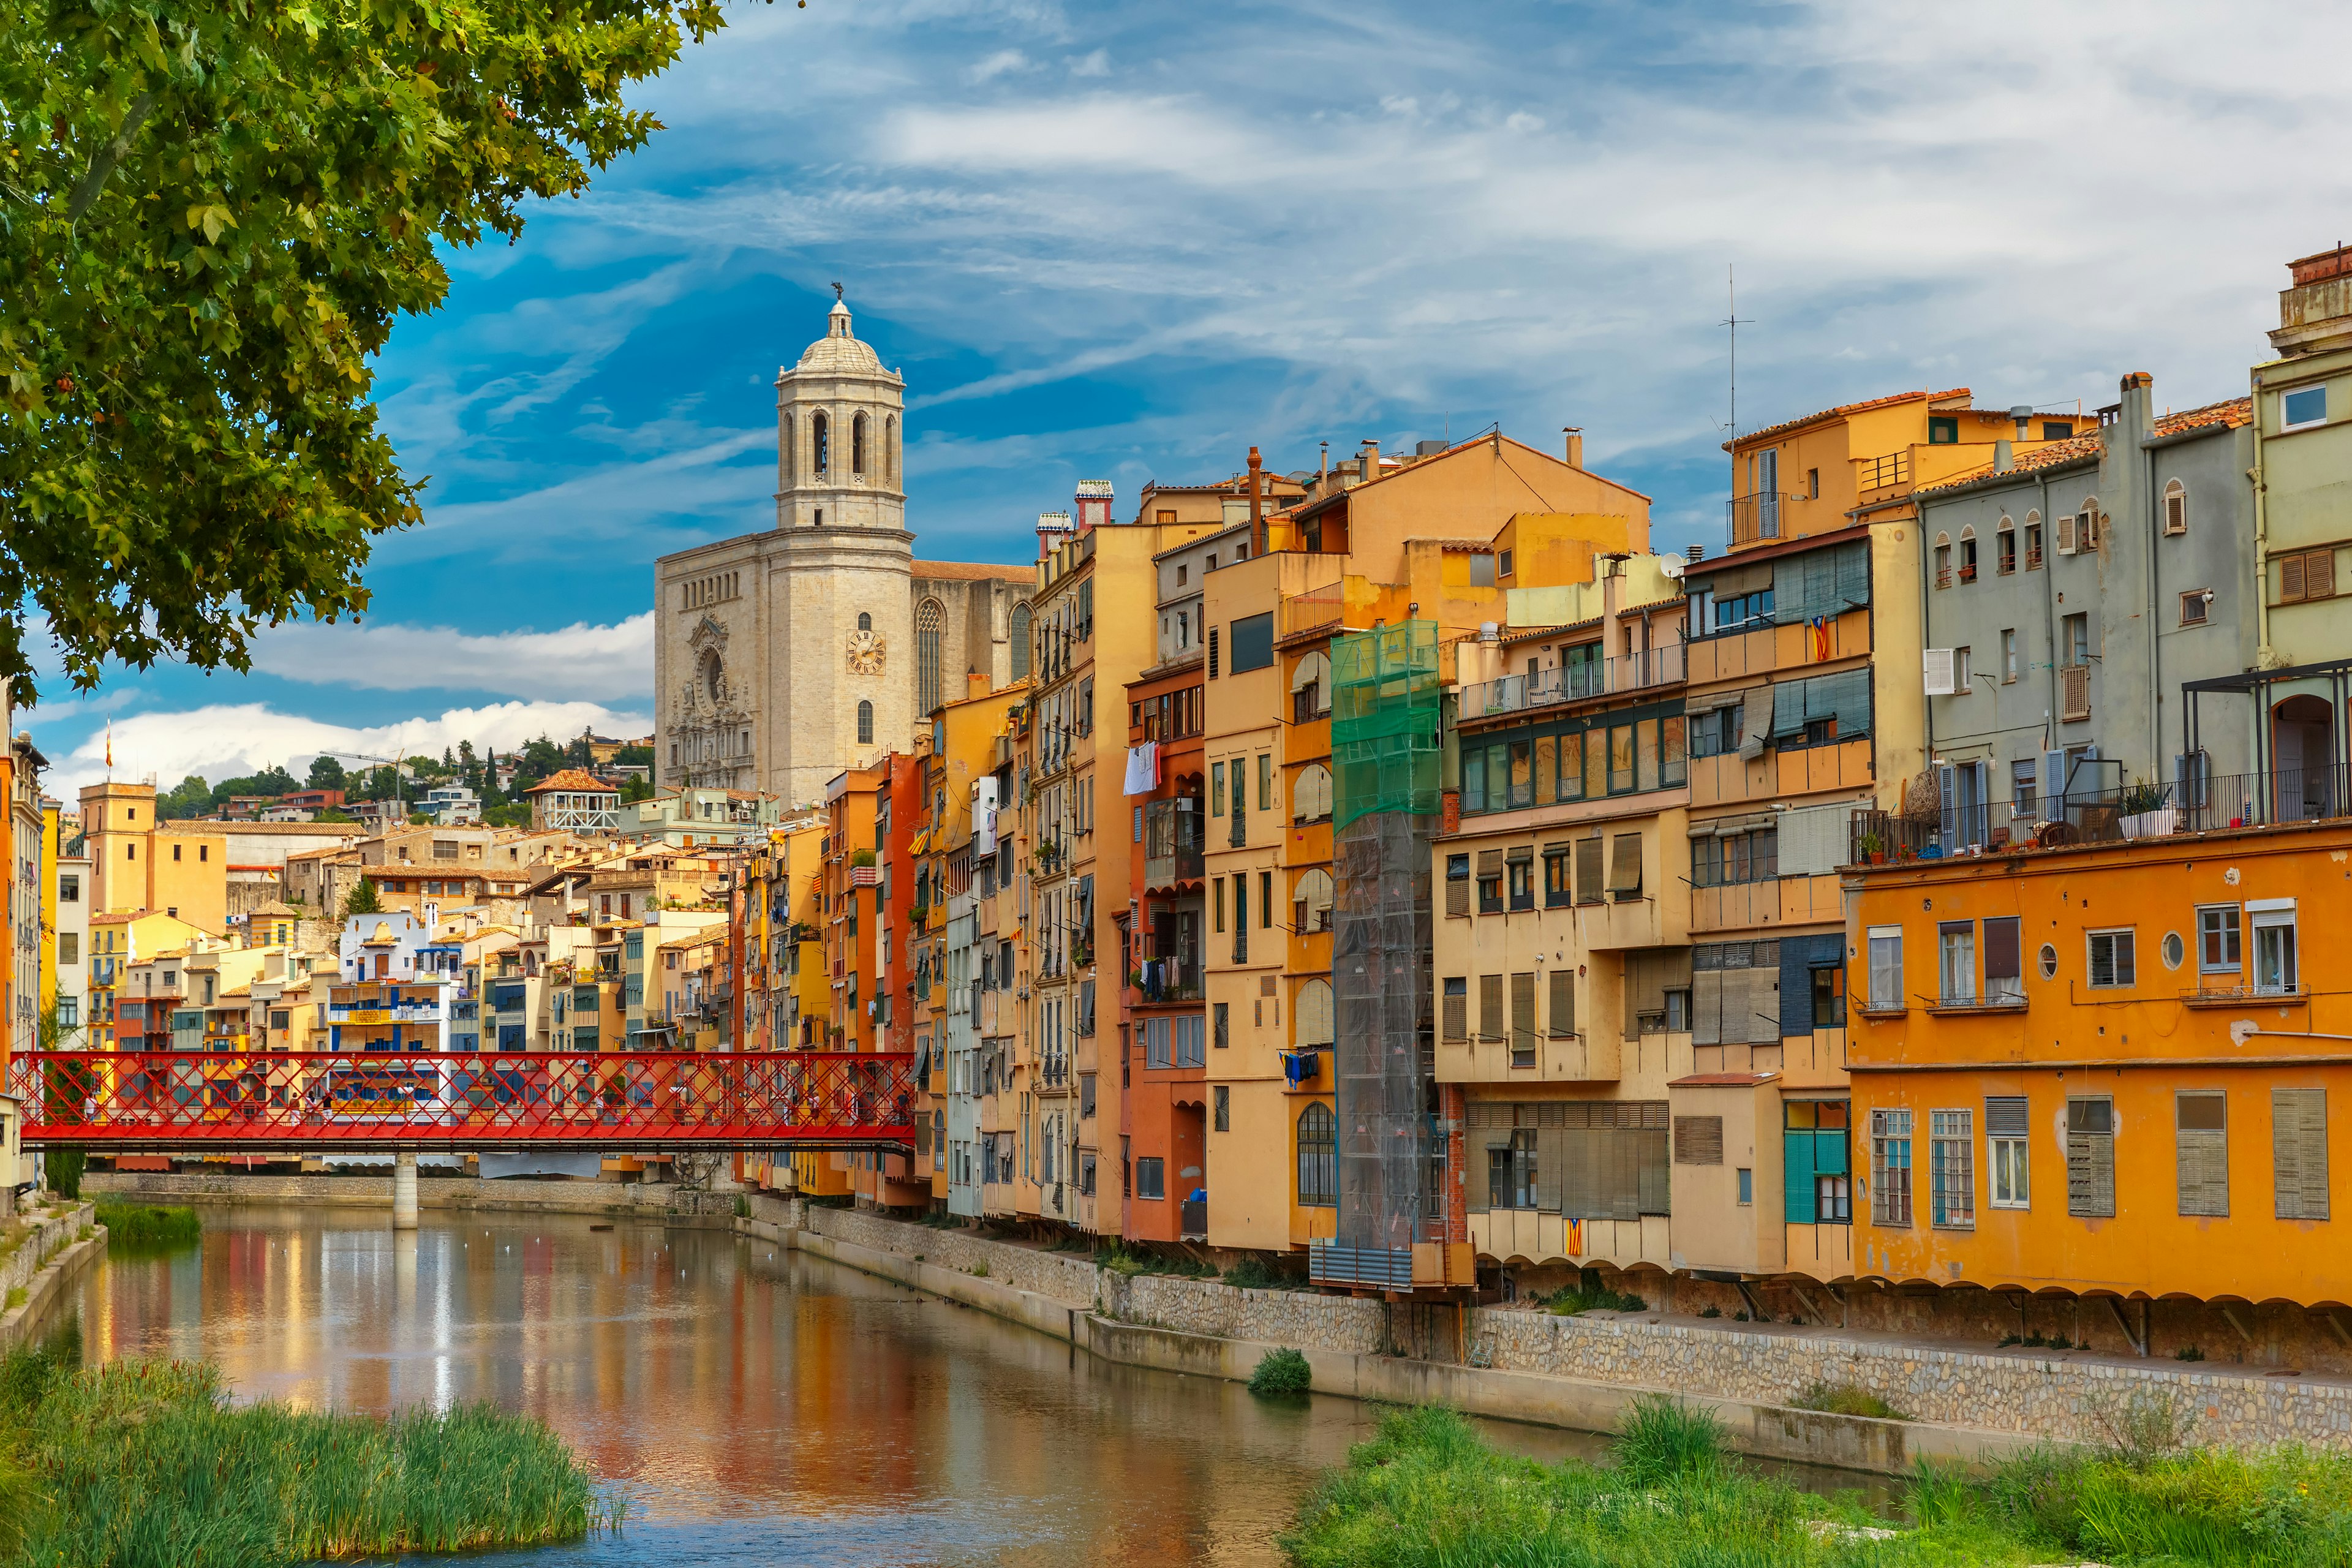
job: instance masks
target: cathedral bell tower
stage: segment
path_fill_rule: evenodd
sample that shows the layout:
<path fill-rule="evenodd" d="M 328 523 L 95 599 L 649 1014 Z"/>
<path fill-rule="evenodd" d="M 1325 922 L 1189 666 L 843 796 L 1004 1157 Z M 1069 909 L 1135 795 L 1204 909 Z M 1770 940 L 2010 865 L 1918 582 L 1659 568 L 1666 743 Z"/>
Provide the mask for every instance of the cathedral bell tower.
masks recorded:
<path fill-rule="evenodd" d="M 826 334 L 806 347 L 796 365 L 781 370 L 776 379 L 778 418 L 777 527 L 787 530 L 803 528 L 904 531 L 905 508 L 901 452 L 905 382 L 883 368 L 873 348 L 853 336 L 851 313 L 839 297 L 828 315 Z"/>

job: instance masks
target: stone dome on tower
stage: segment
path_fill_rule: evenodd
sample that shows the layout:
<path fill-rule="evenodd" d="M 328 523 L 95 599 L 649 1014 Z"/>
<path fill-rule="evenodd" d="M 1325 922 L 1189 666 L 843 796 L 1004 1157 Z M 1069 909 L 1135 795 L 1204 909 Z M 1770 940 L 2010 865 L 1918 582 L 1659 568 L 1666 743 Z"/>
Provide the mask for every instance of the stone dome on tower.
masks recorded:
<path fill-rule="evenodd" d="M 845 302 L 838 299 L 829 313 L 827 334 L 810 344 L 799 358 L 797 369 L 882 375 L 883 370 L 874 349 L 853 335 L 851 315 Z"/>

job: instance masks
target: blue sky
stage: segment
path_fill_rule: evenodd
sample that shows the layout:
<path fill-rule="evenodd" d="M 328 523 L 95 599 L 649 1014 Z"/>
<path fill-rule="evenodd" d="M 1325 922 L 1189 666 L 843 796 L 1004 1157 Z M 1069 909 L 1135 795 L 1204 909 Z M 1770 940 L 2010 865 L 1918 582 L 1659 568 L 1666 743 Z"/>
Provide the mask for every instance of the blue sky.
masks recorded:
<path fill-rule="evenodd" d="M 425 524 L 378 547 L 366 622 L 269 634 L 251 676 L 124 670 L 80 698 L 54 679 L 29 723 L 68 789 L 93 775 L 110 716 L 118 773 L 222 777 L 330 748 L 373 752 L 650 726 L 650 563 L 658 553 L 772 521 L 773 375 L 821 331 L 833 279 L 845 284 L 860 333 L 909 379 L 909 515 L 927 556 L 1024 560 L 1038 510 L 1066 506 L 1076 479 L 1110 478 L 1127 509 L 1144 482 L 1228 475 L 1255 442 L 1286 470 L 1377 437 L 1385 447 L 1487 426 L 1548 447 L 1581 425 L 1590 465 L 1653 494 L 1655 545 L 1720 544 L 1729 406 L 1725 268 L 1738 267 L 1741 426 L 1908 387 L 1969 384 L 1987 405 L 2097 405 L 2128 370 L 2153 372 L 2160 406 L 2241 394 L 2291 258 L 2352 235 L 2341 73 L 2304 68 L 2352 45 L 2352 14 L 2242 5 L 1236 5 L 814 0 L 729 6 L 730 27 L 640 94 L 670 127 L 588 195 L 536 211 L 521 242 L 456 256 L 445 309 L 397 328 L 377 385 L 408 471 L 431 477 Z"/>

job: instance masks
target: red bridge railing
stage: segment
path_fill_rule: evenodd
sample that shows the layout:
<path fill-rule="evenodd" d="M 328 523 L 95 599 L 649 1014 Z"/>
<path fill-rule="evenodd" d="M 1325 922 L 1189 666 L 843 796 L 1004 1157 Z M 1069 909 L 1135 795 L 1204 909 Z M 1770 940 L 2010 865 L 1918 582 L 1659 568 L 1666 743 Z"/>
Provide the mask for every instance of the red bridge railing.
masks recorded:
<path fill-rule="evenodd" d="M 524 1053 L 287 1052 L 17 1053 L 7 1061 L 6 1091 L 20 1102 L 24 1145 L 80 1144 L 93 1152 L 258 1152 L 278 1150 L 587 1147 L 615 1151 L 715 1147 L 740 1149 L 911 1147 L 915 1129 L 913 1064 L 911 1055 L 800 1052 L 709 1055 L 679 1052 Z"/>

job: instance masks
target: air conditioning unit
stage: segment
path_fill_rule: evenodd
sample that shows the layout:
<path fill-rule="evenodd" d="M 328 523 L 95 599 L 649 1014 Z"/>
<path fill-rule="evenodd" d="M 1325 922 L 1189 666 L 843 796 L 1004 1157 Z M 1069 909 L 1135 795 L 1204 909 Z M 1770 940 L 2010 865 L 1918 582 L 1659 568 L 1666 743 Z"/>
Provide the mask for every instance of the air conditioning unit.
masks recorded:
<path fill-rule="evenodd" d="M 1925 695 L 1956 695 L 1956 667 L 1955 649 L 1950 647 L 1936 648 L 1923 649 L 1924 686 Z"/>

